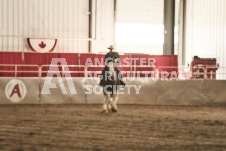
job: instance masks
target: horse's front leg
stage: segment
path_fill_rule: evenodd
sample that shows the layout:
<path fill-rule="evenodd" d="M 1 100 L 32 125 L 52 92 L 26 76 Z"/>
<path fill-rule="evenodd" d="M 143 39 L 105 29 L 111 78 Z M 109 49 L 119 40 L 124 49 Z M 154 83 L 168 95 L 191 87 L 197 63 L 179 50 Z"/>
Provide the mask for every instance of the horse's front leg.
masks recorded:
<path fill-rule="evenodd" d="M 110 110 L 111 112 L 111 97 L 110 93 L 106 93 L 108 94 L 105 94 L 103 107 L 103 111 L 101 112 L 105 112 L 107 114 Z"/>
<path fill-rule="evenodd" d="M 104 95 L 103 106 L 103 111 L 101 112 L 108 113 L 108 95 L 106 94 Z"/>
<path fill-rule="evenodd" d="M 110 93 L 106 94 L 108 95 L 107 108 L 108 112 L 112 111 L 111 110 L 112 104 L 112 98 Z"/>
<path fill-rule="evenodd" d="M 112 98 L 112 107 L 111 108 L 112 112 L 117 112 L 118 108 L 117 110 L 117 101 L 118 99 L 117 94 L 114 94 Z"/>

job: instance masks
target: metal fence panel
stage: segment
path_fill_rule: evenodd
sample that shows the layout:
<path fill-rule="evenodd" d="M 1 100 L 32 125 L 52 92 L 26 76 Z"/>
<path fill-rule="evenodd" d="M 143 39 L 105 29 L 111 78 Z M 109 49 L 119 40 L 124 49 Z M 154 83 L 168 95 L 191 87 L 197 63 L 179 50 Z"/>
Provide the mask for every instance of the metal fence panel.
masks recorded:
<path fill-rule="evenodd" d="M 204 103 L 204 81 L 202 80 L 188 80 L 184 81 L 180 80 L 179 81 L 175 80 L 167 81 L 168 80 L 163 81 L 159 80 L 156 85 L 157 85 L 157 90 L 156 88 L 157 94 L 157 98 L 156 103 L 161 104 L 200 104 Z"/>
<path fill-rule="evenodd" d="M 67 78 L 62 78 L 62 85 L 60 85 L 60 83 L 58 80 L 58 78 L 52 78 L 51 83 L 54 83 L 56 86 L 56 88 L 49 88 L 50 92 L 50 94 L 45 94 L 48 92 L 45 92 L 44 86 L 46 78 L 42 78 L 41 81 L 40 88 L 41 104 L 84 104 L 85 102 L 85 91 L 83 81 L 84 78 L 72 78 L 72 83 L 74 86 L 76 93 L 77 91 L 76 95 L 72 90 L 72 87 L 70 90 L 71 85 L 69 85 L 66 79 Z M 65 94 L 62 86 L 63 85 L 65 89 Z M 68 82 L 71 83 L 71 81 Z"/>
<path fill-rule="evenodd" d="M 178 105 L 183 104 L 183 105 L 190 104 L 202 104 L 206 102 L 210 103 L 225 102 L 226 95 L 224 87 L 226 86 L 226 81 L 224 80 L 179 80 L 160 80 L 156 81 L 152 79 L 147 79 L 143 78 L 141 79 L 131 80 L 125 79 L 126 87 L 121 87 L 120 91 L 118 103 L 121 104 L 174 104 Z M 64 92 L 57 78 L 53 78 L 51 81 L 51 85 L 49 89 L 51 94 L 42 94 L 45 81 L 45 78 L 40 79 L 38 78 L 11 78 L 1 78 L 0 81 L 0 104 L 42 104 L 86 104 L 84 103 L 93 104 L 97 103 L 102 105 L 103 101 L 103 90 L 98 85 L 99 79 L 95 80 L 82 78 L 72 78 L 72 82 L 77 93 L 76 94 L 70 93 L 72 92 L 68 85 L 66 78 L 62 78 L 64 87 L 67 94 L 63 94 Z M 57 88 L 52 88 L 54 84 Z"/>
<path fill-rule="evenodd" d="M 147 79 L 143 78 L 140 78 L 136 80 L 125 80 L 126 86 L 125 88 L 122 88 L 124 93 L 125 94 L 119 94 L 119 103 L 127 104 L 127 103 L 131 104 L 135 103 L 136 104 L 145 104 L 149 103 L 153 104 L 156 103 L 156 93 L 157 95 L 156 88 L 156 81 L 152 80 L 151 78 Z"/>
<path fill-rule="evenodd" d="M 19 78 L 7 77 L 3 77 L 5 78 L 0 78 L 0 90 L 1 88 L 0 95 L 0 104 L 39 104 L 39 85 L 40 81 L 39 78 Z"/>
<path fill-rule="evenodd" d="M 226 81 L 224 80 L 205 80 L 204 83 L 205 88 L 206 102 L 212 103 L 225 102 L 226 102 Z"/>
<path fill-rule="evenodd" d="M 99 79 L 87 78 L 86 85 L 90 88 L 86 88 L 86 103 L 91 104 L 98 104 L 103 103 L 104 96 L 103 94 L 103 90 L 102 88 L 98 86 L 99 82 Z"/>

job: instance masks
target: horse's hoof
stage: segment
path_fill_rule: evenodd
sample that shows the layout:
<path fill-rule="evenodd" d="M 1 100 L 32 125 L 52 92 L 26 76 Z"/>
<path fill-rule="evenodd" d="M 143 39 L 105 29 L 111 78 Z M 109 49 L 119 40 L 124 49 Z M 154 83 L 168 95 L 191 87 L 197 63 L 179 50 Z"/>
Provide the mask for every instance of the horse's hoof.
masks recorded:
<path fill-rule="evenodd" d="M 111 109 L 112 112 L 117 112 L 117 108 L 113 107 Z"/>
<path fill-rule="evenodd" d="M 106 113 L 106 110 L 102 110 L 101 113 Z"/>
<path fill-rule="evenodd" d="M 108 111 L 106 110 L 102 110 L 101 113 L 109 114 L 108 113 Z"/>

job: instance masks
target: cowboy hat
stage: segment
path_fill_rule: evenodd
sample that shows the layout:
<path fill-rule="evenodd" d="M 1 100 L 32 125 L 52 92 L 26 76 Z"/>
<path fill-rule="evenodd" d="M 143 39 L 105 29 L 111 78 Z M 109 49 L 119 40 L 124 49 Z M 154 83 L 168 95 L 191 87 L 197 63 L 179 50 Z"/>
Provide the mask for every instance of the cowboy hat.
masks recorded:
<path fill-rule="evenodd" d="M 111 45 L 107 48 L 110 49 L 114 49 L 113 45 Z"/>

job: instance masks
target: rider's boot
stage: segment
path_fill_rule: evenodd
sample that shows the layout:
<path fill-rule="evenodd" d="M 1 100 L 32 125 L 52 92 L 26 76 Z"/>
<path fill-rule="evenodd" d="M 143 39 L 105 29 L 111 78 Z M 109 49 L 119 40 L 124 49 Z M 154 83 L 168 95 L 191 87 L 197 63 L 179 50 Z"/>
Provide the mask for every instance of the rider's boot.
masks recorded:
<path fill-rule="evenodd" d="M 119 85 L 123 86 L 124 88 L 126 84 L 124 83 L 123 78 L 121 72 L 117 69 L 115 70 L 117 71 L 119 78 L 120 76 L 119 81 L 120 81 Z"/>

